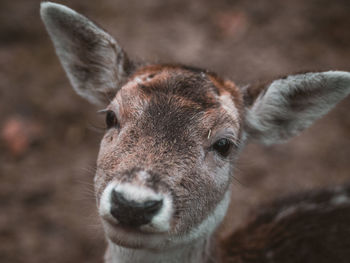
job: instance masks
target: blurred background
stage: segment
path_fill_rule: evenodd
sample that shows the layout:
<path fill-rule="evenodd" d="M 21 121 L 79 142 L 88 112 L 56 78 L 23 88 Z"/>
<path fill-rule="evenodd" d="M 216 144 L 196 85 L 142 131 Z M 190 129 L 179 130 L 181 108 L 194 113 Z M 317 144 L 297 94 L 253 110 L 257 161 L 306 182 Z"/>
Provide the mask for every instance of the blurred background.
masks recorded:
<path fill-rule="evenodd" d="M 105 245 L 103 234 L 96 213 L 92 186 L 95 161 L 104 124 L 103 119 L 96 114 L 96 108 L 90 105 L 73 92 L 54 52 L 53 47 L 39 18 L 39 0 L 1 0 L 0 11 L 0 262 L 102 262 Z M 131 57 L 158 62 L 178 62 L 210 69 L 242 85 L 295 72 L 336 69 L 350 70 L 350 0 L 257 0 L 253 1 L 205 0 L 155 0 L 135 1 L 109 0 L 91 1 L 57 1 L 71 7 L 95 20 L 120 41 Z M 304 190 L 339 184 L 350 181 L 350 96 L 330 113 L 301 135 L 285 144 L 268 147 L 251 144 L 245 149 L 237 166 L 236 178 L 239 182 L 234 183 L 231 208 L 223 229 L 230 230 L 240 225 L 254 208 L 273 199 Z"/>

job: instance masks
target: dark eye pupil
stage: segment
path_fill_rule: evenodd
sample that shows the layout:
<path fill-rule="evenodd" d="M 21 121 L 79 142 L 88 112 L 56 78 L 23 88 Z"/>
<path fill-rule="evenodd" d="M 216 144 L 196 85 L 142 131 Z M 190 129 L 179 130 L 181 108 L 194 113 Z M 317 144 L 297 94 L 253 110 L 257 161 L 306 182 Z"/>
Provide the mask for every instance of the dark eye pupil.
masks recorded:
<path fill-rule="evenodd" d="M 218 152 L 218 153 L 224 157 L 228 156 L 230 148 L 231 148 L 231 144 L 229 140 L 227 139 L 221 139 L 217 141 L 216 141 L 213 146 L 213 149 Z"/>
<path fill-rule="evenodd" d="M 112 111 L 108 111 L 106 114 L 106 122 L 107 128 L 109 128 L 113 127 L 117 125 L 117 119 L 115 113 Z"/>

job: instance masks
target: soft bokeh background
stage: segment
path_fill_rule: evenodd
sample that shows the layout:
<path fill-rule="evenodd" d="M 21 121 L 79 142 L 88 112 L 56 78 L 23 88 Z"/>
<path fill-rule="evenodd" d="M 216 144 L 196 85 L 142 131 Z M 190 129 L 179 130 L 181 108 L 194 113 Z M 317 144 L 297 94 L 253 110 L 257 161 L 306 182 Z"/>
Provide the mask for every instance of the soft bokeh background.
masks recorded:
<path fill-rule="evenodd" d="M 92 187 L 93 171 L 101 133 L 99 127 L 103 127 L 103 120 L 96 115 L 96 110 L 73 92 L 55 55 L 53 47 L 39 18 L 39 0 L 2 0 L 0 4 L 0 235 L 0 262 L 101 262 L 105 243 L 96 213 Z M 119 40 L 132 57 L 163 62 L 179 62 L 211 69 L 241 85 L 298 71 L 335 69 L 350 70 L 350 0 L 257 0 L 253 1 L 203 0 L 155 0 L 135 1 L 110 0 L 82 1 L 59 1 L 94 19 Z M 350 98 L 346 98 L 329 114 L 300 136 L 283 145 L 268 147 L 249 145 L 244 152 L 238 166 L 236 176 L 240 182 L 234 185 L 231 209 L 225 224 L 225 232 L 238 226 L 245 220 L 247 213 L 263 202 L 302 190 L 343 183 L 350 180 Z"/>

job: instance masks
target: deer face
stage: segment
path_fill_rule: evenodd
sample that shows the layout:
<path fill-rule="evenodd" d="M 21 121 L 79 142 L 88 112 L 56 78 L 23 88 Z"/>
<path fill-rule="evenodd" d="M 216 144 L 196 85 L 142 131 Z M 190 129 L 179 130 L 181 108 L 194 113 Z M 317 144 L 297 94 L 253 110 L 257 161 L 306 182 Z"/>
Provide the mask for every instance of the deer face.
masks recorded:
<path fill-rule="evenodd" d="M 350 93 L 350 73 L 338 71 L 300 74 L 273 81 L 270 85 L 250 86 L 241 90 L 229 81 L 223 81 L 207 71 L 178 66 L 163 65 L 141 66 L 134 64 L 111 36 L 85 17 L 64 6 L 51 3 L 42 3 L 41 16 L 56 48 L 56 52 L 71 83 L 76 92 L 93 103 L 106 105 L 106 122 L 108 129 L 102 141 L 98 158 L 95 185 L 98 209 L 109 240 L 119 245 L 137 248 L 162 248 L 188 243 L 203 236 L 208 236 L 213 231 L 225 214 L 229 201 L 229 187 L 233 174 L 234 160 L 246 137 L 267 144 L 280 143 L 297 134 L 327 112 Z"/>
<path fill-rule="evenodd" d="M 192 231 L 201 236 L 201 225 L 206 223 L 205 231 L 211 231 L 223 217 L 227 208 L 230 182 L 233 174 L 233 161 L 241 144 L 242 138 L 240 113 L 242 106 L 241 96 L 234 99 L 227 90 L 225 84 L 209 73 L 202 71 L 173 66 L 148 66 L 135 73 L 118 92 L 106 109 L 106 120 L 108 129 L 102 141 L 98 161 L 95 182 L 99 211 L 111 239 L 118 243 L 134 246 L 144 246 L 140 241 L 143 234 L 149 237 L 151 233 L 161 237 L 159 241 L 164 242 L 165 238 L 185 236 Z M 238 89 L 231 83 L 225 83 L 232 90 Z M 124 243 L 126 239 L 131 240 L 129 245 Z M 134 234 L 136 243 L 131 238 Z M 144 238 L 146 244 L 150 241 Z"/>

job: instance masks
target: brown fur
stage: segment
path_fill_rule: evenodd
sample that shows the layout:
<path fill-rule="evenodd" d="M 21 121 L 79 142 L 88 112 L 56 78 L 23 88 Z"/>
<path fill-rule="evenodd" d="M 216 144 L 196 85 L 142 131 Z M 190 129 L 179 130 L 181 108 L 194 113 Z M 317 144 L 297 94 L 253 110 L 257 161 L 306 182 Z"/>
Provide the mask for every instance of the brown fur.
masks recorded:
<path fill-rule="evenodd" d="M 328 190 L 283 200 L 271 205 L 252 220 L 221 243 L 218 250 L 212 233 L 223 218 L 229 203 L 229 187 L 233 178 L 234 162 L 246 138 L 257 139 L 265 143 L 277 143 L 297 134 L 323 115 L 349 93 L 350 74 L 345 72 L 328 72 L 295 76 L 277 81 L 270 92 L 266 92 L 270 87 L 264 83 L 240 90 L 233 82 L 219 78 L 215 73 L 193 67 L 168 64 L 143 65 L 130 61 L 124 51 L 110 35 L 85 17 L 64 6 L 51 3 L 42 3 L 41 15 L 55 46 L 59 58 L 75 90 L 93 103 L 102 104 L 108 99 L 109 104 L 106 110 L 113 119 L 112 124 L 107 120 L 108 129 L 101 142 L 95 178 L 95 189 L 99 211 L 106 234 L 110 241 L 105 261 L 132 262 L 162 262 L 172 260 L 179 262 L 235 262 L 240 263 L 273 262 L 349 262 L 350 185 L 339 192 Z M 163 211 L 146 211 L 146 202 L 162 204 Z M 143 219 L 147 214 L 152 220 L 131 226 L 127 220 Z M 129 213 L 131 202 L 142 214 Z M 114 213 L 116 207 L 124 202 L 124 210 Z M 119 195 L 124 198 L 116 201 L 112 198 Z"/>
<path fill-rule="evenodd" d="M 253 220 L 224 240 L 221 247 L 224 262 L 241 263 L 264 263 L 281 262 L 290 263 L 299 262 L 312 263 L 335 262 L 344 263 L 349 262 L 350 254 L 350 199 L 347 202 L 337 204 L 336 198 L 343 195 L 350 198 L 350 185 L 340 190 L 335 191 L 334 189 L 316 191 L 288 197 L 262 208 L 260 208 L 261 212 L 257 214 Z"/>

